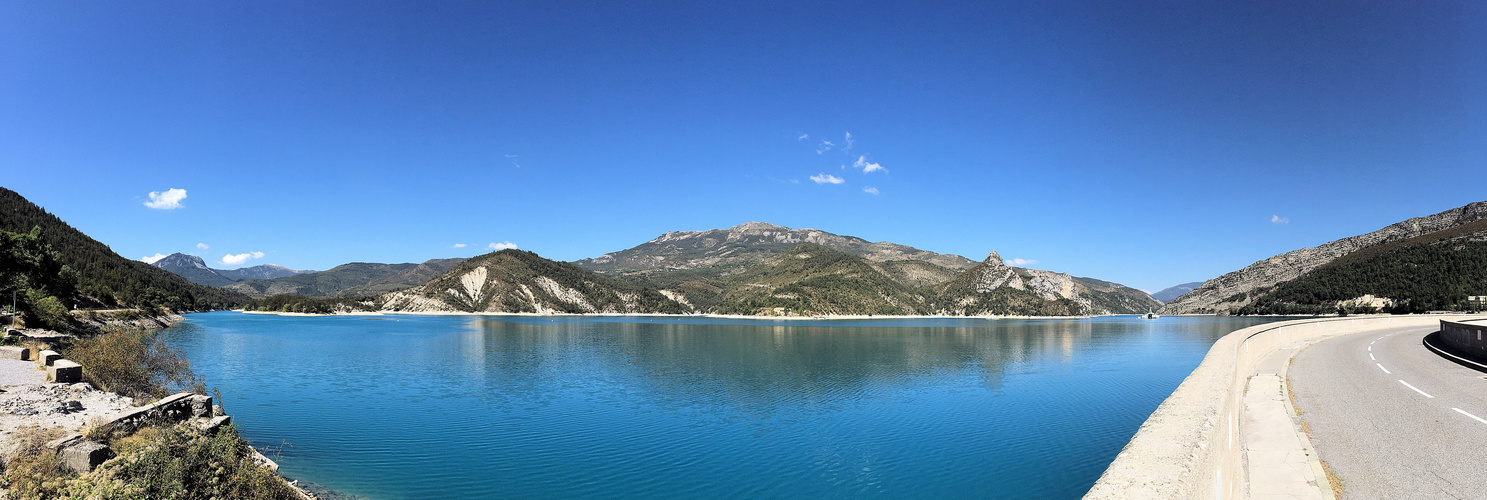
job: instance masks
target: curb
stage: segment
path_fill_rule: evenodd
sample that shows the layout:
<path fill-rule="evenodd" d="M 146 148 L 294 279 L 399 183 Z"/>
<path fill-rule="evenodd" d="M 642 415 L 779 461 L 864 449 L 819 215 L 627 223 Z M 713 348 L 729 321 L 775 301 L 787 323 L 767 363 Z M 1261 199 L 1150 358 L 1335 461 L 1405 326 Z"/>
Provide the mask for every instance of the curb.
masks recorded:
<path fill-rule="evenodd" d="M 1466 367 L 1482 372 L 1487 373 L 1487 365 L 1467 358 L 1449 351 L 1449 346 L 1437 345 L 1440 332 L 1438 331 L 1425 336 L 1422 340 L 1422 344 L 1429 350 L 1449 360 Z"/>
<path fill-rule="evenodd" d="M 1311 442 L 1310 437 L 1301 426 L 1301 417 L 1291 402 L 1292 396 L 1290 389 L 1289 369 L 1294 359 L 1301 352 L 1324 339 L 1320 339 L 1309 342 L 1294 351 L 1288 357 L 1279 375 L 1284 395 L 1283 403 L 1292 420 L 1293 430 L 1299 438 L 1308 459 L 1308 464 L 1317 478 L 1326 483 L 1325 487 L 1321 487 L 1324 497 L 1330 500 L 1337 499 L 1330 479 L 1320 460 L 1319 454 Z"/>

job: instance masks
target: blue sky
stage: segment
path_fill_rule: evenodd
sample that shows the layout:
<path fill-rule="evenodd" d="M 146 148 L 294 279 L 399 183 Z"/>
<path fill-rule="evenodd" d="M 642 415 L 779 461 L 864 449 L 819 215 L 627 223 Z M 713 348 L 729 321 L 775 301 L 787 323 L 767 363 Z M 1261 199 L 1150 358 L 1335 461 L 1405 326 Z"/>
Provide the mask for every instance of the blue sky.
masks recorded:
<path fill-rule="evenodd" d="M 1464 2 L 691 2 L 0 2 L 0 181 L 129 258 L 177 251 L 202 255 L 219 268 L 270 263 L 320 270 L 351 261 L 402 262 L 484 253 L 492 243 L 510 243 L 553 259 L 573 260 L 633 246 L 667 231 L 719 228 L 754 220 L 817 229 L 982 259 L 992 249 L 1035 267 L 1110 280 L 1149 290 L 1214 277 L 1269 256 L 1487 199 L 1487 9 Z M 186 191 L 173 210 L 146 207 L 154 192 L 169 206 L 171 188 Z"/>

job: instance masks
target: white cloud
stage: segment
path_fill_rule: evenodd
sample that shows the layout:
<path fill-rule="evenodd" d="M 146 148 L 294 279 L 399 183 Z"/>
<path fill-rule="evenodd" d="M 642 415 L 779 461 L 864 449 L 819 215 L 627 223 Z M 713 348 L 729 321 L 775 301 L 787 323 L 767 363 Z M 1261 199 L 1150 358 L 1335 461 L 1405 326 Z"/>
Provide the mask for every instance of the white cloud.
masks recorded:
<path fill-rule="evenodd" d="M 1290 219 L 1276 215 L 1272 215 L 1270 222 L 1277 224 L 1288 224 Z"/>
<path fill-rule="evenodd" d="M 845 144 L 842 148 L 842 152 L 849 153 L 855 145 L 855 143 L 852 139 L 850 132 L 845 132 Z"/>
<path fill-rule="evenodd" d="M 841 184 L 845 182 L 844 178 L 837 177 L 833 175 L 821 173 L 821 174 L 814 176 L 810 176 L 810 179 L 818 184 Z"/>
<path fill-rule="evenodd" d="M 262 252 L 256 251 L 238 254 L 228 254 L 221 258 L 221 263 L 229 265 L 241 265 L 252 259 L 260 259 L 266 255 Z"/>
<path fill-rule="evenodd" d="M 152 209 L 168 210 L 182 208 L 181 201 L 187 197 L 187 193 L 185 189 L 171 188 L 164 192 L 150 192 L 148 195 L 149 200 L 143 204 Z"/>
<path fill-rule="evenodd" d="M 203 243 L 200 243 L 196 244 L 196 247 L 201 250 L 206 250 L 210 248 L 211 247 L 207 244 Z"/>
<path fill-rule="evenodd" d="M 498 243 L 491 243 L 488 245 L 488 249 L 493 251 L 497 251 L 507 249 L 514 249 L 518 248 L 517 245 L 509 241 Z"/>
<path fill-rule="evenodd" d="M 869 173 L 875 171 L 887 171 L 879 163 L 871 163 L 866 160 L 865 156 L 860 156 L 853 164 L 853 168 L 862 169 L 863 173 Z"/>
<path fill-rule="evenodd" d="M 509 159 L 514 167 L 520 168 L 519 161 L 519 155 L 511 154 L 506 154 L 505 158 Z"/>
<path fill-rule="evenodd" d="M 808 134 L 802 134 L 796 139 L 799 141 L 803 141 L 810 138 Z"/>
<path fill-rule="evenodd" d="M 874 187 L 865 187 L 863 190 L 864 193 L 867 193 L 873 195 L 879 195 L 880 193 L 878 189 Z"/>
<path fill-rule="evenodd" d="M 1011 266 L 1025 266 L 1035 264 L 1039 261 L 1038 260 L 1017 258 L 1003 260 L 1005 264 Z"/>
<path fill-rule="evenodd" d="M 826 151 L 830 150 L 836 145 L 831 142 L 823 140 L 816 150 L 817 154 L 822 154 Z"/>
<path fill-rule="evenodd" d="M 457 243 L 453 245 L 453 248 L 463 248 L 467 247 L 467 244 L 461 243 Z"/>
<path fill-rule="evenodd" d="M 163 254 L 157 253 L 152 256 L 147 256 L 140 259 L 142 261 L 148 264 L 152 264 L 168 256 Z"/>

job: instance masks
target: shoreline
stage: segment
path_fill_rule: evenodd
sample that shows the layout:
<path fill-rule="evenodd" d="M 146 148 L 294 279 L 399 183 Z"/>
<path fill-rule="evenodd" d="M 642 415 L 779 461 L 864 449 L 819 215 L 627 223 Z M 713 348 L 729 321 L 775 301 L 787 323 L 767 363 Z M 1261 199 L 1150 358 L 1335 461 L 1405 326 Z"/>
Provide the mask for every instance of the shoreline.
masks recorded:
<path fill-rule="evenodd" d="M 468 312 L 446 311 L 360 311 L 329 313 L 305 313 L 270 311 L 251 311 L 240 309 L 233 309 L 229 311 L 246 314 L 271 315 L 297 317 L 376 316 L 408 315 L 413 316 L 499 316 L 522 317 L 585 317 L 604 318 L 627 317 L 693 318 L 792 321 L 914 319 L 981 319 L 988 320 L 1011 319 L 1087 319 L 1099 317 L 1130 316 L 1140 316 L 1136 313 L 1124 314 L 1067 316 L 1028 316 L 1006 315 L 972 316 L 928 315 L 833 315 L 811 316 L 767 316 L 720 314 L 617 313 L 535 313 L 513 312 Z M 1175 316 L 1210 316 L 1208 315 L 1171 315 Z"/>

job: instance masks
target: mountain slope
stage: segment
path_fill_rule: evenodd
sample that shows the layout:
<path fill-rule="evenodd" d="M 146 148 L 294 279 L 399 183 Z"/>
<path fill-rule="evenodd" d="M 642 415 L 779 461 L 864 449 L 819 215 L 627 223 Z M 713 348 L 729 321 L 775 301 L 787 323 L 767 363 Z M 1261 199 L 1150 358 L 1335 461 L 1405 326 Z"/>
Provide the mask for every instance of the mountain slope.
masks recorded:
<path fill-rule="evenodd" d="M 1152 297 L 1164 303 L 1170 302 L 1179 297 L 1195 289 L 1203 284 L 1203 282 L 1191 282 L 1173 286 L 1151 294 Z"/>
<path fill-rule="evenodd" d="M 191 282 L 210 287 L 218 287 L 235 282 L 240 280 L 230 278 L 222 275 L 215 269 L 208 267 L 200 257 L 178 253 L 174 253 L 150 264 L 155 267 L 171 272 L 185 278 Z"/>
<path fill-rule="evenodd" d="M 569 263 L 551 261 L 531 252 L 509 249 L 472 258 L 420 286 L 384 294 L 377 299 L 382 309 L 392 311 L 542 313 L 690 313 L 691 309 L 653 289 L 624 285 Z"/>
<path fill-rule="evenodd" d="M 1161 304 L 1140 291 L 1115 283 L 1089 278 L 1076 278 L 1064 273 L 1007 266 L 996 252 L 991 252 L 984 261 L 937 288 L 936 313 L 951 315 L 1087 315 L 1140 313 Z"/>
<path fill-rule="evenodd" d="M 721 302 L 716 312 L 724 314 L 767 315 L 781 314 L 800 315 L 913 315 L 928 314 L 929 300 L 892 276 L 877 264 L 857 256 L 812 243 L 800 243 L 741 273 L 728 277 L 729 285 L 722 293 Z"/>
<path fill-rule="evenodd" d="M 1487 202 L 1477 202 L 1428 216 L 1409 219 L 1370 233 L 1336 240 L 1314 247 L 1299 249 L 1256 262 L 1244 268 L 1208 281 L 1196 289 L 1161 308 L 1167 314 L 1226 313 L 1249 305 L 1253 300 L 1277 285 L 1289 281 L 1341 257 L 1377 245 L 1405 240 L 1450 229 L 1487 218 Z"/>
<path fill-rule="evenodd" d="M 79 278 L 78 289 L 80 293 L 102 304 L 131 306 L 158 305 L 181 311 L 228 307 L 247 302 L 247 297 L 234 292 L 202 286 L 177 275 L 142 262 L 117 255 L 107 246 L 87 236 L 10 189 L 0 188 L 0 230 L 19 233 L 28 232 L 34 227 L 40 228 L 43 239 L 59 254 L 61 261 L 76 272 Z"/>
<path fill-rule="evenodd" d="M 314 272 L 316 271 L 302 271 L 293 269 L 275 264 L 263 264 L 259 265 L 228 270 L 217 270 L 218 274 L 236 281 L 241 281 L 251 279 L 272 279 Z"/>
<path fill-rule="evenodd" d="M 741 268 L 758 263 L 787 250 L 799 243 L 813 243 L 878 262 L 905 260 L 917 260 L 956 270 L 970 269 L 976 263 L 958 255 L 940 254 L 888 242 L 869 242 L 860 238 L 838 235 L 814 229 L 795 229 L 764 223 L 750 222 L 726 229 L 669 232 L 640 245 L 594 258 L 575 261 L 580 267 L 603 273 L 628 273 L 667 270 L 681 270 L 705 268 Z"/>
<path fill-rule="evenodd" d="M 463 262 L 464 259 L 434 259 L 420 264 L 408 263 L 391 264 L 356 262 L 340 265 L 328 270 L 264 280 L 247 280 L 230 284 L 223 287 L 255 297 L 286 294 L 314 297 L 364 297 L 420 285 Z"/>
<path fill-rule="evenodd" d="M 184 277 L 192 282 L 206 286 L 219 287 L 247 279 L 269 279 L 299 274 L 311 271 L 297 271 L 286 267 L 273 264 L 267 264 L 230 270 L 210 268 L 201 257 L 178 253 L 174 253 L 150 264 Z"/>
<path fill-rule="evenodd" d="M 1239 309 L 1239 314 L 1308 314 L 1337 312 L 1374 312 L 1380 310 L 1399 313 L 1421 313 L 1433 310 L 1466 310 L 1465 297 L 1487 295 L 1487 218 L 1445 230 L 1374 246 L 1337 259 L 1292 280 L 1282 283 L 1263 293 L 1250 304 Z"/>

